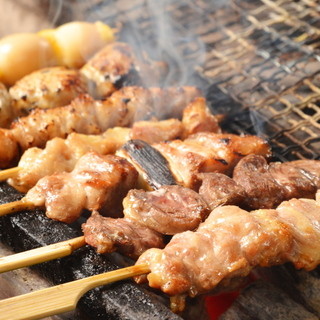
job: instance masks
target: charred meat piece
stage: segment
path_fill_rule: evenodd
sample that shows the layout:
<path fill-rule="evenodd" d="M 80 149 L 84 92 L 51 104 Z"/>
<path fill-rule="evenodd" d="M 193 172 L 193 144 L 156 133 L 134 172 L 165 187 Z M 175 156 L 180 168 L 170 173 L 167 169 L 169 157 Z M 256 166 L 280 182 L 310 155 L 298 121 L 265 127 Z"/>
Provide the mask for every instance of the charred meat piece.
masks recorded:
<path fill-rule="evenodd" d="M 129 73 L 133 71 L 135 58 L 132 50 L 128 44 L 119 42 L 115 42 L 107 45 L 93 56 L 82 68 L 80 71 L 87 79 L 90 93 L 97 98 L 107 97 L 108 96 L 117 89 L 116 83 L 125 77 L 129 75 Z"/>
<path fill-rule="evenodd" d="M 212 114 L 206 104 L 206 98 L 200 97 L 197 98 L 188 105 L 184 111 L 183 116 L 182 122 L 184 130 L 184 138 L 196 133 L 201 132 L 208 132 L 221 133 L 221 127 L 220 129 L 218 118 Z"/>
<path fill-rule="evenodd" d="M 29 190 L 25 198 L 36 206 L 46 206 L 46 214 L 49 218 L 69 223 L 78 219 L 83 209 L 94 210 L 98 210 L 103 213 L 107 211 L 109 216 L 121 214 L 122 210 L 121 203 L 123 198 L 129 190 L 135 187 L 138 176 L 137 172 L 129 162 L 122 158 L 111 155 L 102 156 L 92 152 L 87 154 L 80 159 L 72 172 L 68 173 L 62 173 L 46 177 L 40 179 L 36 186 Z"/>
<path fill-rule="evenodd" d="M 5 85 L 0 82 L 0 127 L 3 128 L 7 128 L 13 119 L 14 115 L 13 109 L 12 106 L 12 101 L 11 97 L 6 88 Z"/>
<path fill-rule="evenodd" d="M 98 253 L 109 253 L 115 251 L 122 253 L 136 259 L 145 251 L 150 248 L 163 248 L 164 246 L 163 236 L 159 233 L 141 224 L 137 221 L 135 221 L 125 218 L 114 219 L 112 218 L 103 217 L 96 212 L 93 212 L 92 216 L 81 226 L 87 243 L 96 248 Z"/>
<path fill-rule="evenodd" d="M 297 167 L 294 162 L 287 162 L 283 163 L 275 162 L 270 164 L 268 170 L 276 182 L 283 188 L 284 192 L 284 200 L 298 197 L 303 198 L 313 198 L 317 190 L 317 181 L 320 177 L 320 175 L 316 176 L 304 169 Z"/>
<path fill-rule="evenodd" d="M 87 84 L 85 79 L 78 70 L 71 70 L 64 67 L 53 67 L 51 68 L 47 68 L 36 71 L 24 77 L 13 86 L 10 88 L 9 92 L 12 98 L 12 107 L 16 116 L 25 116 L 33 109 L 38 108 L 45 109 L 64 106 L 68 104 L 79 95 L 87 93 Z"/>
<path fill-rule="evenodd" d="M 275 210 L 271 209 L 264 209 L 248 212 L 235 206 L 225 206 L 214 209 L 205 222 L 200 225 L 196 232 L 189 231 L 175 235 L 164 249 L 150 249 L 141 255 L 136 264 L 147 263 L 152 271 L 147 277 L 150 287 L 159 288 L 170 295 L 178 295 L 188 294 L 192 296 L 212 290 L 223 280 L 229 280 L 236 277 L 245 276 L 256 266 L 266 267 L 291 261 L 297 268 L 314 269 L 320 262 L 319 246 L 320 242 L 320 205 L 315 200 L 303 199 L 294 199 L 283 203 Z M 146 280 L 146 276 L 136 277 L 139 282 Z"/>
<path fill-rule="evenodd" d="M 216 172 L 228 174 L 232 172 L 234 167 L 240 159 L 249 153 L 257 154 L 261 154 L 267 157 L 270 155 L 270 148 L 265 141 L 257 137 L 249 136 L 240 136 L 229 134 L 218 134 L 206 132 L 195 134 L 183 141 L 176 140 L 165 143 L 154 144 L 154 147 L 161 152 L 168 161 L 171 169 L 178 183 L 187 187 L 197 190 L 200 185 L 198 174 L 205 172 Z M 246 145 L 252 143 L 250 147 Z"/>
<path fill-rule="evenodd" d="M 11 130 L 0 130 L 0 145 L 6 145 L 9 149 L 0 153 L 0 167 L 4 168 L 12 164 L 12 160 L 18 156 L 17 151 L 19 147 L 22 151 L 35 146 L 40 147 L 44 147 L 46 142 L 55 137 L 60 137 L 64 138 L 69 134 L 73 132 L 88 134 L 98 134 L 111 127 L 118 126 L 130 126 L 135 121 L 152 118 L 156 112 L 161 116 L 161 109 L 158 110 L 158 102 L 169 92 L 173 98 L 175 94 L 180 96 L 169 101 L 167 107 L 171 110 L 182 109 L 193 99 L 199 94 L 198 89 L 191 87 L 185 87 L 182 94 L 180 89 L 146 89 L 135 87 L 127 87 L 114 93 L 111 97 L 102 101 L 94 100 L 86 94 L 72 101 L 71 105 L 44 110 L 40 109 L 34 110 L 27 117 L 19 118 L 12 126 Z M 157 94 L 159 100 L 155 99 Z"/>
<path fill-rule="evenodd" d="M 219 173 L 203 173 L 198 175 L 202 182 L 199 191 L 200 196 L 205 200 L 211 210 L 212 210 L 219 206 L 224 205 L 239 205 L 243 202 L 246 197 L 246 193 L 243 187 L 238 184 L 231 178 L 223 174 Z"/>
<path fill-rule="evenodd" d="M 313 176 L 312 178 L 314 183 L 316 184 L 318 189 L 320 189 L 320 161 L 318 160 L 299 160 L 291 162 L 291 164 L 308 172 Z"/>
<path fill-rule="evenodd" d="M 284 190 L 274 179 L 270 173 L 268 164 L 264 157 L 255 155 L 250 155 L 240 160 L 235 168 L 233 174 L 233 178 L 235 182 L 243 187 L 247 195 L 246 199 L 244 201 L 244 205 L 250 208 L 273 208 L 279 204 L 284 198 Z"/>
<path fill-rule="evenodd" d="M 130 190 L 123 202 L 125 217 L 143 224 L 163 234 L 167 234 L 172 235 L 187 230 L 193 230 L 206 218 L 209 213 L 209 209 L 199 194 L 192 190 L 179 186 L 164 186 L 155 191 L 149 192 L 142 190 Z"/>

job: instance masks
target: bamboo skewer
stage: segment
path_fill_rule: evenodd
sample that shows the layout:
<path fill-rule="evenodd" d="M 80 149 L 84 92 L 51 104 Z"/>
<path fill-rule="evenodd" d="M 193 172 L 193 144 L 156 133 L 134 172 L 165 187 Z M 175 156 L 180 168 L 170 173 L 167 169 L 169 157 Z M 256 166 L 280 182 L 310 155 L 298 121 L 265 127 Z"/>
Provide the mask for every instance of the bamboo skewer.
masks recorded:
<path fill-rule="evenodd" d="M 13 167 L 8 169 L 2 170 L 0 172 L 0 181 L 2 181 L 6 180 L 10 178 L 14 178 L 16 175 L 21 169 L 20 167 Z"/>
<path fill-rule="evenodd" d="M 67 256 L 71 254 L 77 249 L 86 245 L 84 236 L 83 236 L 53 244 L 47 246 L 34 249 L 23 252 L 0 258 L 0 273 L 6 272 L 12 270 L 29 266 L 63 257 Z"/>
<path fill-rule="evenodd" d="M 96 287 L 117 281 L 123 280 L 132 277 L 148 273 L 151 271 L 146 263 L 134 266 L 128 267 L 105 273 L 70 282 L 60 285 L 45 289 L 22 295 L 0 301 L 0 320 L 26 320 L 37 319 L 73 310 L 81 296 L 88 291 Z"/>
<path fill-rule="evenodd" d="M 0 216 L 2 216 L 13 213 L 18 211 L 25 210 L 31 210 L 35 208 L 36 207 L 33 203 L 23 199 L 20 200 L 8 203 L 1 204 L 0 207 Z"/>

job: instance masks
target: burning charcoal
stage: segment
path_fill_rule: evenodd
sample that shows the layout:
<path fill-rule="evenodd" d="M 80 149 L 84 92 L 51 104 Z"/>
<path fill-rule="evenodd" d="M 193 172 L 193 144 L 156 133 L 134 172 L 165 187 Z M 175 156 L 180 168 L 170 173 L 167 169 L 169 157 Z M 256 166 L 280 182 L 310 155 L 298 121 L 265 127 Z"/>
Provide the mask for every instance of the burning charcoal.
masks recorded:
<path fill-rule="evenodd" d="M 263 320 L 267 320 L 271 319 L 276 320 L 315 320 L 319 318 L 291 299 L 286 293 L 267 283 L 261 282 L 255 282 L 244 290 L 242 293 L 233 304 L 220 318 L 220 320 Z"/>
<path fill-rule="evenodd" d="M 158 188 L 164 185 L 175 185 L 176 182 L 169 168 L 167 160 L 163 157 L 161 153 L 145 142 L 141 140 L 130 140 L 124 145 L 122 149 L 119 153 L 120 157 L 124 153 L 126 158 L 132 162 L 148 183 L 152 187 Z"/>

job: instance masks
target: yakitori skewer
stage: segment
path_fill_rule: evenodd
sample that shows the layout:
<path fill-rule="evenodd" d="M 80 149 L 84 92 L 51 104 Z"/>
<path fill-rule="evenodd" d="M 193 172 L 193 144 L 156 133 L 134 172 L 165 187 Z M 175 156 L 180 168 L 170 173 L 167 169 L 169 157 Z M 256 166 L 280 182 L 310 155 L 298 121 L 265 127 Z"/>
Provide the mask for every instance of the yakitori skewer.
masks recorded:
<path fill-rule="evenodd" d="M 113 153 L 123 145 L 127 141 L 131 139 L 139 139 L 151 143 L 157 143 L 161 141 L 167 141 L 179 138 L 185 138 L 196 132 L 220 132 L 218 117 L 211 114 L 204 98 L 196 98 L 184 109 L 181 121 L 173 118 L 167 120 L 157 121 L 155 120 L 135 122 L 131 128 L 125 128 L 121 127 L 111 128 L 99 135 L 87 135 L 76 133 L 72 133 L 65 139 L 59 138 L 55 138 L 47 142 L 46 147 L 42 149 L 34 147 L 25 151 L 20 160 L 18 167 L 0 171 L 0 180 L 9 179 L 8 183 L 21 192 L 26 192 L 37 183 L 40 178 L 54 173 L 67 171 L 70 172 L 74 167 L 78 159 L 87 152 L 94 151 L 100 154 L 106 154 Z"/>
<path fill-rule="evenodd" d="M 142 264 L 138 266 L 133 266 L 97 275 L 92 276 L 53 287 L 18 296 L 0 301 L 0 320 L 16 320 L 37 319 L 73 310 L 75 309 L 78 301 L 84 293 L 96 287 L 148 273 L 149 269 L 147 265 Z"/>
<path fill-rule="evenodd" d="M 188 295 L 192 297 L 205 293 L 219 286 L 227 288 L 233 279 L 247 276 L 252 269 L 257 266 L 268 267 L 290 262 L 299 269 L 313 270 L 320 262 L 319 246 L 320 242 L 320 233 L 318 227 L 320 220 L 320 209 L 319 200 L 303 199 L 293 199 L 282 203 L 275 209 L 264 209 L 248 212 L 236 206 L 225 206 L 216 208 L 195 232 L 189 231 L 174 235 L 164 249 L 150 249 L 144 252 L 137 261 L 135 266 L 83 279 L 24 295 L 0 301 L 0 319 L 22 319 L 16 315 L 23 311 L 24 319 L 34 319 L 49 315 L 57 314 L 75 308 L 76 302 L 82 294 L 93 287 L 109 283 L 110 277 L 115 281 L 134 276 L 138 283 L 148 280 L 150 286 L 161 290 L 171 296 L 176 296 L 183 305 L 183 298 Z"/>
<path fill-rule="evenodd" d="M 11 165 L 19 157 L 19 153 L 31 147 L 44 147 L 47 141 L 56 137 L 65 137 L 72 132 L 76 132 L 86 134 L 99 134 L 112 127 L 119 126 L 131 126 L 135 121 L 149 119 L 155 116 L 159 119 L 171 117 L 176 118 L 181 117 L 183 110 L 187 104 L 195 98 L 201 95 L 198 89 L 194 87 L 166 88 L 166 89 L 152 88 L 148 89 L 137 87 L 125 87 L 120 90 L 115 92 L 108 98 L 104 100 L 95 100 L 88 95 L 82 95 L 72 101 L 70 105 L 48 109 L 37 109 L 32 111 L 28 116 L 19 118 L 12 125 L 11 129 L 0 129 L 0 167 L 5 168 Z"/>
<path fill-rule="evenodd" d="M 276 207 L 280 202 L 297 197 L 305 197 L 314 198 L 320 178 L 320 161 L 312 160 L 302 160 L 283 163 L 275 162 L 268 165 L 263 157 L 256 155 L 249 155 L 241 160 L 235 168 L 238 183 L 230 177 L 217 173 L 200 173 L 202 184 L 199 190 L 199 195 L 207 204 L 210 210 L 214 210 L 217 206 L 234 204 L 255 209 Z M 198 219 L 193 225 L 192 214 L 198 211 L 192 207 L 201 207 L 199 199 L 196 206 L 192 206 L 190 201 L 198 197 L 188 189 L 176 186 L 160 188 L 158 193 L 130 190 L 123 203 L 125 217 L 142 222 L 146 226 L 163 234 L 172 234 L 181 232 L 185 230 L 193 230 L 202 219 Z M 0 272 L 8 271 L 19 267 L 42 262 L 57 258 L 57 254 L 60 244 L 48 247 L 48 254 L 46 254 L 46 247 L 18 254 L 0 259 Z M 92 232 L 98 239 L 104 239 L 103 234 L 110 234 L 114 231 L 108 231 L 114 221 L 94 215 L 83 228 L 87 237 L 92 237 Z M 109 239 L 100 243 L 94 239 L 87 239 L 87 243 L 97 248 L 99 253 L 105 253 L 114 247 L 108 243 Z M 67 242 L 61 242 L 61 257 L 65 255 Z M 161 194 L 165 188 L 171 192 Z M 169 210 L 171 214 L 166 214 L 165 207 Z M 269 198 L 269 203 L 265 203 L 265 198 Z M 111 224 L 105 229 L 104 224 Z M 161 207 L 159 203 L 166 204 Z M 129 233 L 127 239 L 131 238 Z M 98 227 L 93 228 L 92 224 Z M 182 220 L 183 215 L 186 220 Z M 100 249 L 106 247 L 110 249 Z M 251 193 L 254 188 L 254 194 Z"/>

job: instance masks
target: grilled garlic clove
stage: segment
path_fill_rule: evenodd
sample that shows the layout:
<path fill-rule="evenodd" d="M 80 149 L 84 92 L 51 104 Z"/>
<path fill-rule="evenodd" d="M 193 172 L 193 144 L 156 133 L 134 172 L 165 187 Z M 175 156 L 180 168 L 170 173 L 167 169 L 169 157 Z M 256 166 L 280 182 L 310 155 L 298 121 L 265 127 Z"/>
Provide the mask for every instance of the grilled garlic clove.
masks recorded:
<path fill-rule="evenodd" d="M 130 140 L 116 153 L 120 156 L 124 157 L 133 164 L 140 174 L 140 178 L 139 185 L 145 189 L 157 189 L 165 185 L 173 185 L 177 184 L 172 174 L 167 161 L 162 155 L 162 154 L 147 143 L 141 140 Z"/>

